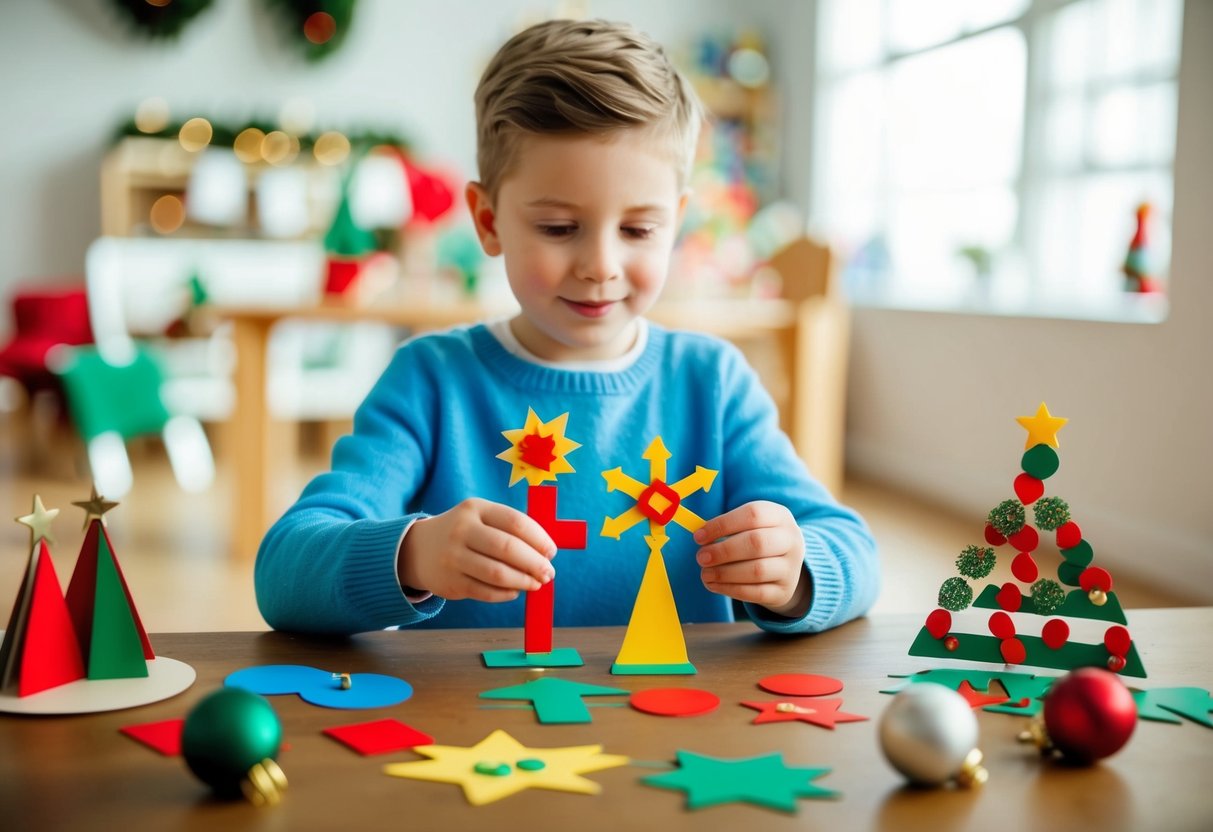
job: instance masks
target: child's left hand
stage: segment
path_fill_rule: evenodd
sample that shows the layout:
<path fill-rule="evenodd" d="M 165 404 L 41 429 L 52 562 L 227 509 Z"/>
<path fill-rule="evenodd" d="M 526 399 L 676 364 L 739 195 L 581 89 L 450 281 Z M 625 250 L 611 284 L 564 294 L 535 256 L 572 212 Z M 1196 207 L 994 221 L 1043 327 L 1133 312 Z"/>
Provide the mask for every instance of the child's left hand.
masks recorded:
<path fill-rule="evenodd" d="M 809 582 L 803 561 L 804 543 L 802 532 L 794 517 L 786 507 L 769 501 L 753 501 L 707 521 L 694 535 L 695 541 L 701 545 L 697 557 L 703 583 L 709 590 L 738 600 L 759 604 L 778 614 L 792 617 L 802 615 L 808 606 Z"/>

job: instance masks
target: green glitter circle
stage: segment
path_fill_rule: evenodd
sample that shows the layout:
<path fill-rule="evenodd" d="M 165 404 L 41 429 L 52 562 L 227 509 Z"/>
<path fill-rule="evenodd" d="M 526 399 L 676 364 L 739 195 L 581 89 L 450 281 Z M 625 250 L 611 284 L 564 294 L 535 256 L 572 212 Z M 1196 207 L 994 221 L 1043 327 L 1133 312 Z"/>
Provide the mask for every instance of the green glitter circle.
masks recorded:
<path fill-rule="evenodd" d="M 530 758 L 519 760 L 516 764 L 516 768 L 526 771 L 538 771 L 544 769 L 546 765 L 543 760 Z"/>
<path fill-rule="evenodd" d="M 963 578 L 953 577 L 945 580 L 939 589 L 938 604 L 945 609 L 955 612 L 963 610 L 969 606 L 973 599 L 973 590 Z"/>
<path fill-rule="evenodd" d="M 474 769 L 475 773 L 484 775 L 495 776 L 503 776 L 511 774 L 511 767 L 507 764 L 496 761 L 480 761 L 475 764 Z"/>
<path fill-rule="evenodd" d="M 995 553 L 992 548 L 969 545 L 961 552 L 956 561 L 956 565 L 961 575 L 974 579 L 980 579 L 989 575 L 993 569 L 996 560 Z"/>
<path fill-rule="evenodd" d="M 1009 537 L 1022 529 L 1024 525 L 1026 516 L 1024 506 L 1017 500 L 1009 499 L 1002 502 L 988 513 L 988 521 L 997 531 L 1005 537 Z"/>
<path fill-rule="evenodd" d="M 1035 611 L 1038 615 L 1051 615 L 1062 605 L 1066 597 L 1066 592 L 1059 583 L 1050 579 L 1040 579 L 1031 586 L 1031 594 Z"/>
<path fill-rule="evenodd" d="M 1068 504 L 1065 500 L 1059 497 L 1044 497 L 1037 501 L 1034 506 L 1035 525 L 1040 529 L 1046 531 L 1054 531 L 1070 520 L 1071 516 Z"/>
<path fill-rule="evenodd" d="M 1024 472 L 1040 480 L 1045 480 L 1057 471 L 1059 467 L 1059 459 L 1055 450 L 1047 444 L 1038 444 L 1026 451 L 1021 460 L 1021 467 Z"/>

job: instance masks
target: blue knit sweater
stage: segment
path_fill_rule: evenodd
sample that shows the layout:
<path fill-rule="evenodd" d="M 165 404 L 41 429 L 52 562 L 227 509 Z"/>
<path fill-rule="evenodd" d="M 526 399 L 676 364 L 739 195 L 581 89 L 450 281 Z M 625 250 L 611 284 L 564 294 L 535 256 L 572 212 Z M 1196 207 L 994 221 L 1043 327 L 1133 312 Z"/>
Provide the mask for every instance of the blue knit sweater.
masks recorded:
<path fill-rule="evenodd" d="M 635 364 L 620 372 L 574 371 L 541 366 L 511 355 L 483 324 L 413 339 L 402 347 L 355 415 L 353 432 L 334 446 L 331 471 L 316 477 L 262 541 L 255 568 L 256 595 L 262 615 L 273 628 L 320 633 L 351 633 L 391 627 L 522 627 L 524 599 L 498 604 L 433 597 L 412 605 L 403 592 L 396 575 L 397 550 L 411 521 L 445 511 L 473 495 L 526 510 L 526 480 L 508 488 L 510 465 L 495 457 L 509 446 L 501 431 L 522 427 L 530 406 L 544 422 L 568 411 L 566 436 L 582 445 L 566 457 L 576 471 L 558 477 L 558 517 L 588 522 L 588 548 L 558 552 L 554 561 L 556 626 L 619 625 L 628 621 L 648 556 L 645 522 L 615 539 L 599 535 L 605 517 L 623 514 L 635 501 L 619 491 L 608 493 L 602 472 L 616 467 L 646 483 L 649 463 L 640 456 L 658 434 L 671 453 L 667 476 L 672 483 L 702 466 L 720 471 L 710 490 L 685 497 L 686 507 L 705 520 L 755 499 L 785 504 L 801 524 L 805 540 L 805 563 L 812 580 L 812 602 L 805 617 L 790 620 L 748 603 L 745 611 L 762 629 L 784 632 L 818 632 L 863 614 L 876 598 L 880 578 L 874 543 L 863 521 L 812 479 L 778 425 L 776 407 L 739 351 L 719 339 L 650 326 L 648 342 Z M 663 553 L 681 619 L 687 622 L 732 621 L 732 601 L 703 587 L 692 534 L 671 523 Z"/>

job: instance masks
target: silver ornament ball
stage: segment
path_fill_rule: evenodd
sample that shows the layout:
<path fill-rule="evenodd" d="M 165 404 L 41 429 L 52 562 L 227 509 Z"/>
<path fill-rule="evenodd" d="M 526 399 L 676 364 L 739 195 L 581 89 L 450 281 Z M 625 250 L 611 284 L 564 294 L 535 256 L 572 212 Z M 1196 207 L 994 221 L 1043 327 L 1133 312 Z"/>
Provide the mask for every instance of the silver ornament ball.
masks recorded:
<path fill-rule="evenodd" d="M 976 719 L 968 702 L 959 694 L 944 686 L 932 683 L 917 683 L 909 685 L 897 694 L 882 715 L 879 725 L 879 739 L 882 750 L 891 766 L 915 784 L 937 786 L 956 779 L 965 784 L 985 781 L 985 771 L 979 767 L 980 752 L 976 751 L 978 728 Z"/>

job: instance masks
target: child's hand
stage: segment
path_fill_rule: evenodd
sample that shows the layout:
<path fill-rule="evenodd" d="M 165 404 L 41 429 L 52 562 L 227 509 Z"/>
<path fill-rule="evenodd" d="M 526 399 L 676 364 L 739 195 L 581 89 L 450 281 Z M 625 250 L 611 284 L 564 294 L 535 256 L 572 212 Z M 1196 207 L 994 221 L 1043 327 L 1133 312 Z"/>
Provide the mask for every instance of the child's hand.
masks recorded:
<path fill-rule="evenodd" d="M 804 542 L 802 532 L 791 512 L 784 506 L 768 501 L 753 501 L 708 521 L 694 535 L 695 541 L 703 546 L 696 555 L 704 585 L 711 591 L 739 600 L 759 604 L 778 614 L 797 618 L 808 609 L 809 582 L 803 562 Z"/>
<path fill-rule="evenodd" d="M 554 578 L 554 569 L 550 562 L 556 553 L 556 545 L 536 521 L 520 511 L 498 503 L 471 497 L 444 513 L 416 521 L 405 536 L 398 569 L 401 585 L 453 600 L 469 598 L 492 602 L 508 601 L 517 597 L 519 591 L 535 591 Z"/>

